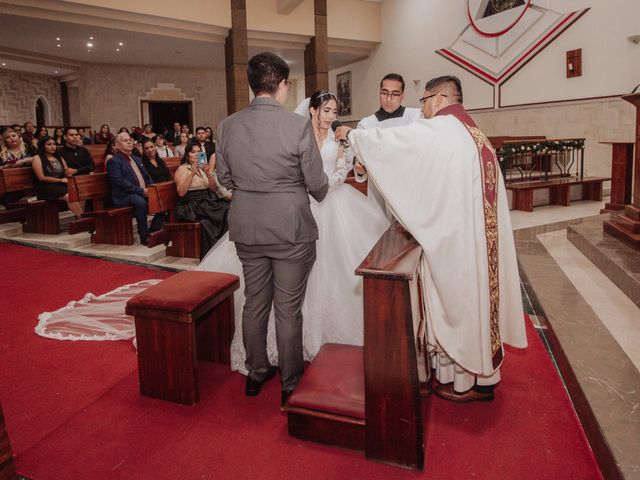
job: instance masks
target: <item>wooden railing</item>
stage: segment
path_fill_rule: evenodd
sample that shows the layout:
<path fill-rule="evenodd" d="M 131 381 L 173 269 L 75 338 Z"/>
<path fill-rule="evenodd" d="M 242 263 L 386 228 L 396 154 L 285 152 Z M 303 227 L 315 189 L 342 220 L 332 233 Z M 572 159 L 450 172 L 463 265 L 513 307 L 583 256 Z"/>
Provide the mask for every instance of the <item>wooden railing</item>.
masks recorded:
<path fill-rule="evenodd" d="M 584 138 L 574 138 L 572 139 L 560 139 L 521 141 L 505 141 L 496 152 L 504 178 L 506 183 L 517 182 L 517 183 L 542 180 L 546 181 L 555 178 L 566 178 L 571 177 L 582 178 L 584 174 Z"/>

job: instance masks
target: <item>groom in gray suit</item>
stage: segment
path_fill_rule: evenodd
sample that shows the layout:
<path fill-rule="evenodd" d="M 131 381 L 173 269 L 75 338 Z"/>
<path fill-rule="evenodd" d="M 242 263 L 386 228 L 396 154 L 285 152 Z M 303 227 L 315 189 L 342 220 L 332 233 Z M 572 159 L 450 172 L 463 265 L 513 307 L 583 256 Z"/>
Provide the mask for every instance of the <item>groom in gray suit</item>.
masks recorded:
<path fill-rule="evenodd" d="M 315 242 L 318 238 L 318 229 L 310 209 L 309 194 L 320 203 L 328 192 L 328 182 L 310 121 L 283 108 L 289 88 L 289 67 L 280 56 L 265 52 L 249 59 L 247 71 L 249 85 L 255 96 L 249 107 L 226 118 L 218 127 L 217 171 L 220 184 L 232 190 L 233 197 L 229 212 L 229 233 L 243 266 L 246 299 L 242 316 L 242 328 L 248 374 L 245 391 L 248 396 L 258 395 L 264 383 L 275 376 L 277 368 L 269 364 L 266 348 L 267 329 L 270 310 L 274 305 L 278 355 L 282 384 L 282 405 L 287 400 L 303 373 L 302 320 L 301 309 L 305 294 L 308 277 L 316 257 Z"/>

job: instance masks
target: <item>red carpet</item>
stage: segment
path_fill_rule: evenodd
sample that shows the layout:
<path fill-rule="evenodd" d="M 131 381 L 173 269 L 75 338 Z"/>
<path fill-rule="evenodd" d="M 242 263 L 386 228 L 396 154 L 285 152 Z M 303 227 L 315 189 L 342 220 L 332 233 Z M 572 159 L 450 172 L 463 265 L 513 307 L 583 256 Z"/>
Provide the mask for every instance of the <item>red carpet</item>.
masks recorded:
<path fill-rule="evenodd" d="M 417 479 L 602 479 L 561 383 L 534 329 L 529 325 L 529 347 L 526 351 L 508 350 L 501 383 L 493 403 L 455 405 L 434 397 L 427 439 L 425 472 L 415 472 L 366 461 L 362 454 L 299 441 L 286 435 L 286 417 L 279 413 L 279 387 L 277 381 L 270 382 L 259 397 L 249 398 L 243 395 L 244 377 L 228 372 L 227 367 L 200 364 L 201 400 L 196 407 L 184 407 L 139 396 L 134 353 L 126 342 L 60 342 L 38 338 L 33 332 L 37 312 L 54 309 L 88 291 L 100 294 L 121 284 L 160 276 L 160 272 L 0 244 L 0 267 L 2 271 L 2 346 L 0 352 L 0 394 L 19 472 L 35 480 L 82 479 L 299 479 Z"/>

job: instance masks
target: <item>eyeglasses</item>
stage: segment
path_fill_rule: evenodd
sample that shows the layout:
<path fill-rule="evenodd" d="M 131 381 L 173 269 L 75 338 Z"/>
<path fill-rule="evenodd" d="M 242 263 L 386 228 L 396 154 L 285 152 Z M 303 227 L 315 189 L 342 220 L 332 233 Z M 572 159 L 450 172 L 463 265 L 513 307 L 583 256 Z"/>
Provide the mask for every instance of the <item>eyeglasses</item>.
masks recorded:
<path fill-rule="evenodd" d="M 386 97 L 388 98 L 390 97 L 395 99 L 401 97 L 403 93 L 395 91 L 391 92 L 387 90 L 381 90 L 380 92 L 380 96 Z"/>
<path fill-rule="evenodd" d="M 419 101 L 421 105 L 424 105 L 426 101 L 427 100 L 437 95 L 439 95 L 444 97 L 448 97 L 448 95 L 440 93 L 436 93 L 420 98 Z"/>

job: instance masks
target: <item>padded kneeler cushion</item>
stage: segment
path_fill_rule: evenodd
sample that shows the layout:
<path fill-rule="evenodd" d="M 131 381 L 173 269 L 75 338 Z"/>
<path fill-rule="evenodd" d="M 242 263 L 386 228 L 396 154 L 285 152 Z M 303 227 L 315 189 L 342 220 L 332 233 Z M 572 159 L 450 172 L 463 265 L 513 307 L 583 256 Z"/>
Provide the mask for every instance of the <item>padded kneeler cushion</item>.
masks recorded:
<path fill-rule="evenodd" d="M 363 348 L 351 345 L 333 344 L 325 344 L 320 350 L 308 368 L 288 401 L 288 408 L 295 407 L 318 411 L 361 419 L 365 419 L 364 364 Z"/>
<path fill-rule="evenodd" d="M 170 277 L 140 293 L 127 302 L 127 308 L 149 308 L 188 314 L 194 311 L 209 300 L 230 288 L 239 289 L 239 277 L 235 275 L 215 272 L 184 271 Z"/>

